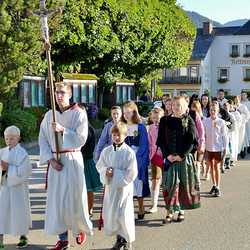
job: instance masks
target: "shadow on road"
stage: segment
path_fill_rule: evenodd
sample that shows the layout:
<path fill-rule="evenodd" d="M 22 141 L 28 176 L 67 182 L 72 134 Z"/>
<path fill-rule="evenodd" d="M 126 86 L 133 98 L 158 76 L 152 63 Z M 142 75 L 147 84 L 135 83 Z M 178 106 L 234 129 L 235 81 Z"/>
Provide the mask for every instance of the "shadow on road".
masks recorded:
<path fill-rule="evenodd" d="M 47 249 L 47 245 L 30 245 L 26 248 L 24 249 L 28 250 L 43 250 Z M 7 250 L 11 250 L 16 249 L 16 245 L 5 245 L 5 248 L 3 249 Z"/>

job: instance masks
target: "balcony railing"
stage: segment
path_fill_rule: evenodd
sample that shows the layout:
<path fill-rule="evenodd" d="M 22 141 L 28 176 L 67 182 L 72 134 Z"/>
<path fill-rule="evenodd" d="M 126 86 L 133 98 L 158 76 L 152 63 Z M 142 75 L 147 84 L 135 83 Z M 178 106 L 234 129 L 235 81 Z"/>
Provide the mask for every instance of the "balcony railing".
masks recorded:
<path fill-rule="evenodd" d="M 179 77 L 167 77 L 163 78 L 161 82 L 163 83 L 167 83 L 171 84 L 175 83 L 190 84 L 200 84 L 201 82 L 201 77 L 189 77 L 181 76 Z"/>

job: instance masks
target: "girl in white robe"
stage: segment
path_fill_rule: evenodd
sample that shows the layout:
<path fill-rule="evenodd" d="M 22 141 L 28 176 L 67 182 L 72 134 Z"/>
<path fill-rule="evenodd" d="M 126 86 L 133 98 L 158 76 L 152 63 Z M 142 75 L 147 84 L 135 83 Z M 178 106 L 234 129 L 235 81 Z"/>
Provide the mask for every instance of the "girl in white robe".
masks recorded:
<path fill-rule="evenodd" d="M 127 131 L 127 128 L 125 124 L 118 123 L 112 127 L 112 138 L 114 145 L 109 146 L 103 150 L 96 166 L 100 174 L 101 181 L 105 186 L 105 191 L 103 205 L 104 230 L 107 235 L 117 235 L 117 241 L 112 249 L 120 249 L 122 246 L 125 249 L 129 249 L 129 245 L 135 240 L 135 227 L 134 216 L 133 193 L 133 182 L 137 175 L 137 162 L 135 153 L 128 145 L 124 143 Z M 119 137 L 121 140 L 115 138 L 115 136 Z M 108 176 L 111 172 L 111 176 Z"/>
<path fill-rule="evenodd" d="M 3 242 L 3 234 L 9 234 L 15 236 L 20 236 L 20 240 L 16 248 L 23 248 L 27 246 L 28 240 L 26 236 L 31 225 L 30 205 L 28 183 L 28 179 L 31 174 L 32 170 L 28 154 L 18 143 L 20 136 L 20 131 L 16 126 L 11 126 L 6 129 L 4 133 L 7 146 L 0 150 L 0 161 L 1 159 L 0 169 L 2 170 L 3 166 L 8 165 L 6 172 L 3 176 L 1 175 L 2 179 L 0 185 L 0 249 L 4 249 Z M 12 143 L 10 142 L 10 138 L 12 138 Z M 14 144 L 13 143 L 13 139 L 16 140 Z"/>

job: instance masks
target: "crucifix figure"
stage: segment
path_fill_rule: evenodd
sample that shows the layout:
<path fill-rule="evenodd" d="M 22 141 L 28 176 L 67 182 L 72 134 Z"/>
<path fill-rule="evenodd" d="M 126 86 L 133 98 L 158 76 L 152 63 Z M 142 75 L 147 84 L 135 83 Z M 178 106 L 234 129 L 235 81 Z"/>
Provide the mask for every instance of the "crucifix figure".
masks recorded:
<path fill-rule="evenodd" d="M 57 122 L 56 121 L 56 119 L 55 110 L 56 112 L 55 103 L 54 87 L 53 82 L 52 64 L 51 61 L 51 47 L 49 37 L 48 17 L 54 14 L 58 13 L 62 13 L 63 9 L 64 8 L 48 9 L 47 10 L 46 5 L 45 1 L 47 0 L 40 0 L 40 9 L 36 11 L 33 12 L 34 15 L 40 17 L 41 29 L 42 33 L 42 37 L 44 41 L 44 45 L 46 52 L 46 56 L 48 64 L 48 77 L 50 93 L 51 106 L 53 119 L 53 123 Z M 59 160 L 59 149 L 58 134 L 56 131 L 55 134 L 56 155 L 57 160 Z"/>

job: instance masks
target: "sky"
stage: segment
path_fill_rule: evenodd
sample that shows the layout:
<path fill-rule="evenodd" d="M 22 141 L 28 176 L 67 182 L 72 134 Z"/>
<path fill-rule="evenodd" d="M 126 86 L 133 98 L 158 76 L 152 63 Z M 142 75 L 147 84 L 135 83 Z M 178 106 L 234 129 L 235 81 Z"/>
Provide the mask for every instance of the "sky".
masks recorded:
<path fill-rule="evenodd" d="M 250 19 L 250 0 L 177 0 L 177 4 L 178 2 L 185 10 L 194 11 L 215 21 L 217 21 L 223 24 L 229 21 L 235 20 L 238 19 L 246 19 L 244 18 Z"/>

